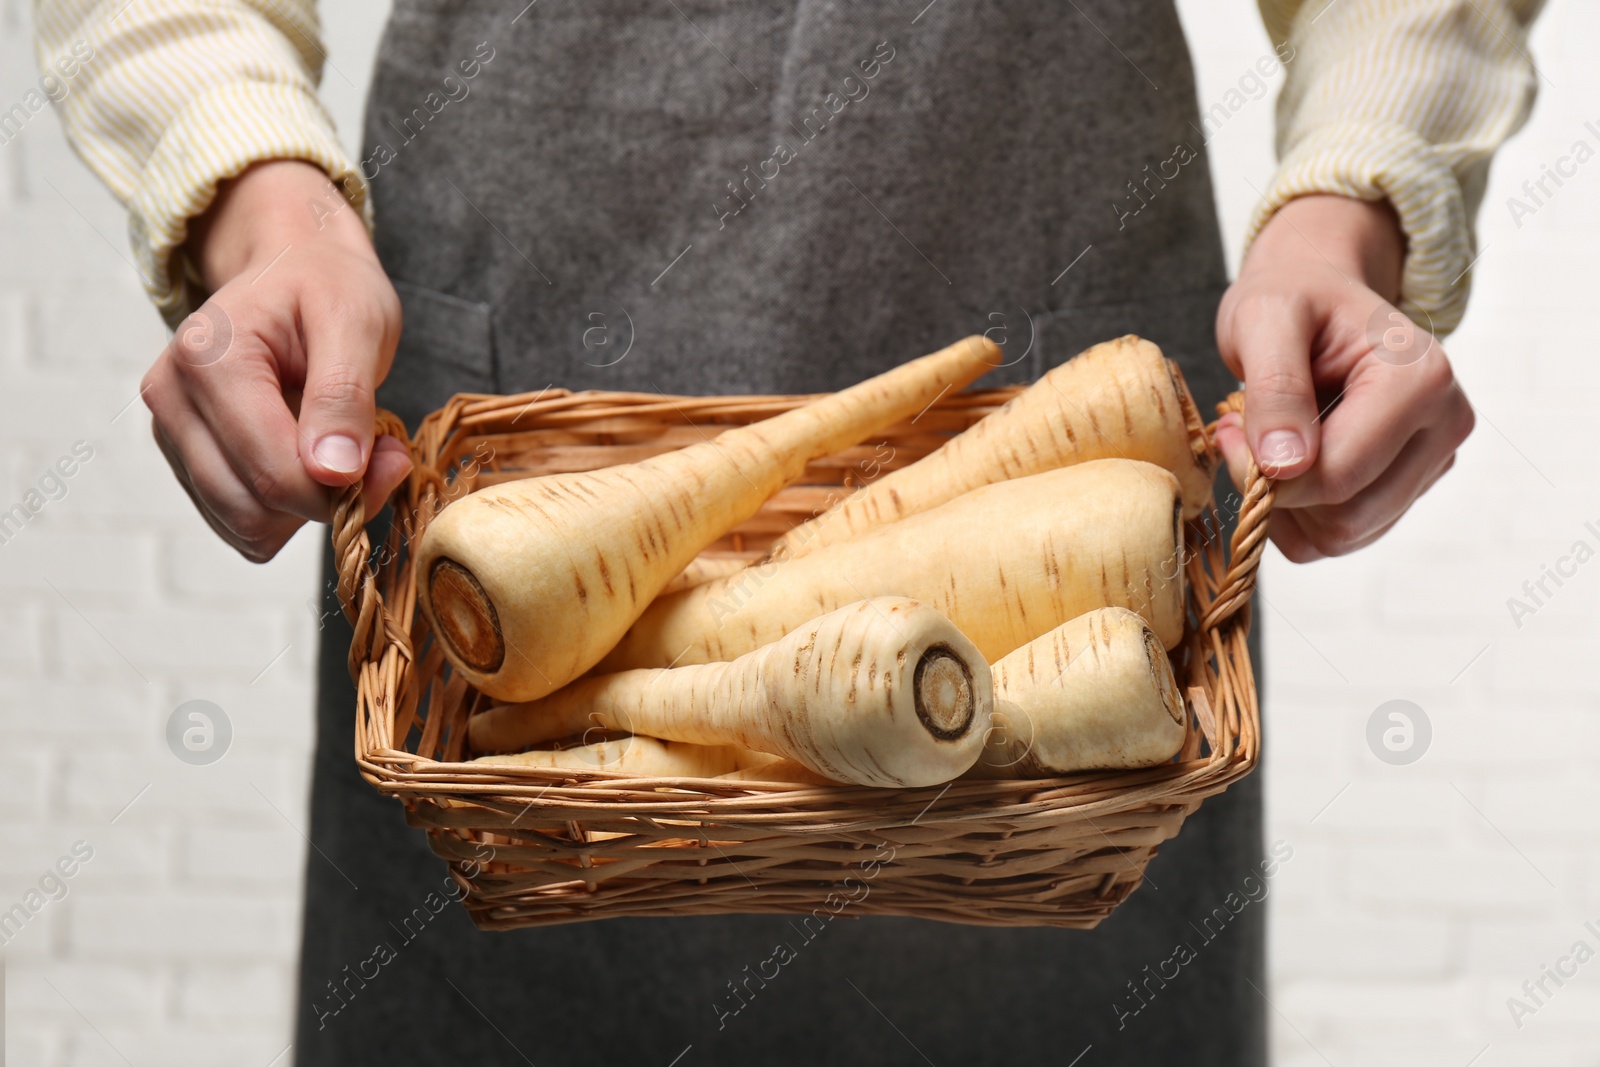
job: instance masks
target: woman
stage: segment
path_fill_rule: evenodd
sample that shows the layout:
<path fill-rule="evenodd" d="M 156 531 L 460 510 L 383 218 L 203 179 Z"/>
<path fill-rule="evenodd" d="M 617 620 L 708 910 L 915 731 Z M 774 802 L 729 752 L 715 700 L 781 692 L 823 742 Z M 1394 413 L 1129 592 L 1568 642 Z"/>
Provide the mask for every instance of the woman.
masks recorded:
<path fill-rule="evenodd" d="M 1231 97 L 1200 108 L 1178 18 L 1169 0 L 1074 5 L 690 0 L 397 2 L 378 57 L 361 160 L 346 159 L 312 93 L 320 52 L 307 0 L 146 0 L 109 13 L 84 0 L 40 4 L 40 55 L 49 62 L 82 37 L 94 46 L 62 111 L 75 145 L 131 208 L 133 243 L 156 303 L 179 331 L 144 382 L 158 441 L 209 524 L 250 559 L 265 560 L 354 477 L 386 495 L 409 469 L 398 441 L 372 439 L 373 396 L 412 424 L 456 391 L 520 392 L 549 386 L 677 393 L 804 392 L 836 389 L 977 330 L 1006 341 L 1009 365 L 985 383 L 1026 382 L 1095 341 L 1132 331 L 1161 343 L 1207 408 L 1243 378 L 1250 384 L 1245 427 L 1229 419 L 1220 441 L 1235 473 L 1251 449 L 1281 482 L 1273 539 L 1295 561 L 1354 550 L 1381 535 L 1450 464 L 1473 419 L 1434 337 L 1460 320 L 1472 251 L 1469 225 L 1493 149 L 1526 115 L 1534 82 L 1520 43 L 1535 0 L 1341 0 L 1326 7 L 1262 1 L 1275 49 L 1247 73 L 1254 86 L 1283 72 L 1279 173 L 1261 200 L 1241 278 L 1228 287 L 1204 142 L 1237 109 Z M 1263 876 L 1293 850 L 1262 854 L 1259 777 L 1207 803 L 1151 865 L 1146 886 L 1097 931 L 999 930 L 877 917 L 833 926 L 755 997 L 730 999 L 730 985 L 791 932 L 784 916 L 613 921 L 495 935 L 476 933 L 461 910 L 423 907 L 445 874 L 398 809 L 359 779 L 349 755 L 351 692 L 343 625 L 324 630 L 296 1058 L 300 1064 L 481 1062 L 798 1063 L 1037 1062 L 1263 1064 Z M 1248 901 L 1223 925 L 1207 921 L 1229 896 Z M 1194 949 L 1173 974 L 1176 945 Z"/>

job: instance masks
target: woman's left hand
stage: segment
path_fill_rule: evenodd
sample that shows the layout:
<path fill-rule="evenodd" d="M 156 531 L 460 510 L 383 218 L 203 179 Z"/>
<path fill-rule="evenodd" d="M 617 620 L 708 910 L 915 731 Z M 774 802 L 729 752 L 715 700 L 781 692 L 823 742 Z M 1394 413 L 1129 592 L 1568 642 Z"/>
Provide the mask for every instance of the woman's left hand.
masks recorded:
<path fill-rule="evenodd" d="M 1472 408 L 1455 380 L 1446 353 L 1431 333 L 1396 310 L 1405 238 L 1389 205 L 1321 195 L 1294 199 L 1275 214 L 1258 236 L 1218 310 L 1217 339 L 1222 358 L 1246 386 L 1244 419 L 1229 414 L 1220 421 L 1216 437 L 1236 484 L 1242 484 L 1249 452 L 1277 485 L 1270 536 L 1289 560 L 1303 562 L 1352 552 L 1378 539 L 1453 464 L 1456 450 L 1475 425 Z"/>

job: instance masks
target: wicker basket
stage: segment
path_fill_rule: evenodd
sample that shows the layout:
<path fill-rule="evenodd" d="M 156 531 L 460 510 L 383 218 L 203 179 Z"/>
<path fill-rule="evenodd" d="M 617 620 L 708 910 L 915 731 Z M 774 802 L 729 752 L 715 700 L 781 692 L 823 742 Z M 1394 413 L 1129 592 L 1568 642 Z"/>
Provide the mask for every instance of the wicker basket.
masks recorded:
<path fill-rule="evenodd" d="M 332 524 L 343 604 L 356 629 L 349 662 L 358 690 L 355 751 L 362 773 L 380 792 L 400 799 L 460 884 L 462 901 L 482 929 L 503 929 L 622 916 L 746 913 L 891 914 L 986 925 L 1092 928 L 1139 885 L 1147 862 L 1201 802 L 1252 770 L 1260 747 L 1257 696 L 1246 644 L 1249 604 L 1271 501 L 1271 485 L 1252 470 L 1229 553 L 1222 551 L 1214 510 L 1187 530 L 1191 617 L 1184 641 L 1172 655 L 1190 712 L 1188 737 L 1176 760 L 1154 768 L 1019 781 L 962 781 L 939 787 L 901 790 L 630 777 L 609 773 L 475 765 L 464 761 L 465 720 L 488 701 L 451 671 L 419 610 L 409 546 L 442 504 L 478 487 L 518 477 L 634 461 L 788 409 L 807 397 L 666 397 L 659 395 L 550 391 L 513 397 L 462 395 L 425 419 L 410 446 L 416 471 L 392 499 L 396 518 L 374 560 L 358 486 L 344 495 Z M 757 558 L 776 535 L 814 513 L 856 481 L 915 460 L 994 409 L 1016 389 L 953 396 L 868 444 L 822 461 L 707 554 Z M 383 412 L 380 430 L 407 439 L 399 420 Z"/>

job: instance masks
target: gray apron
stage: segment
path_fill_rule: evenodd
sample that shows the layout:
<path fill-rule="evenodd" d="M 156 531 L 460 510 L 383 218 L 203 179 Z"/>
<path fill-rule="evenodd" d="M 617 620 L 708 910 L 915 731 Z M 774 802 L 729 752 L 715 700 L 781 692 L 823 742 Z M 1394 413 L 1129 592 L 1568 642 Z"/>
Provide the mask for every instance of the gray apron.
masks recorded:
<path fill-rule="evenodd" d="M 1214 351 L 1212 318 L 1226 280 L 1186 47 L 1170 0 L 1081 0 L 1075 7 L 1007 0 L 911 0 L 537 0 L 537 4 L 398 0 L 380 50 L 366 128 L 380 255 L 402 295 L 405 336 L 379 400 L 413 425 L 456 391 L 517 392 L 550 386 L 672 393 L 804 392 L 836 389 L 976 331 L 1004 341 L 1009 365 L 985 382 L 1027 382 L 1090 344 L 1131 331 L 1153 339 L 1181 363 L 1205 411 L 1234 385 Z M 991 929 L 885 917 L 838 922 L 804 946 L 760 994 L 735 1001 L 729 989 L 796 932 L 785 916 L 624 919 L 498 934 L 477 933 L 460 907 L 439 907 L 447 872 L 395 805 L 360 780 L 351 757 L 353 692 L 343 666 L 350 631 L 330 609 L 322 649 L 296 1060 L 303 1067 L 361 1064 L 816 1064 L 1027 1063 L 1251 1065 L 1264 1063 L 1263 901 L 1230 911 L 1259 873 L 1262 848 L 1258 776 L 1207 803 L 1152 863 L 1145 886 L 1095 932 Z"/>

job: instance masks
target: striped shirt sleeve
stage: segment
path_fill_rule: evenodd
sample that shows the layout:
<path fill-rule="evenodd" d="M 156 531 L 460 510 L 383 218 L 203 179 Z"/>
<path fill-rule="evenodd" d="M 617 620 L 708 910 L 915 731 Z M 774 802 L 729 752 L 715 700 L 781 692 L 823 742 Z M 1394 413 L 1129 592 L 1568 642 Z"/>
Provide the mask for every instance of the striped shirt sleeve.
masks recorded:
<path fill-rule="evenodd" d="M 1529 116 L 1538 75 L 1528 51 L 1527 31 L 1544 0 L 1257 0 L 1271 39 L 1289 59 L 1276 113 L 1277 172 L 1254 212 L 1247 236 L 1247 245 L 1281 206 L 1299 196 L 1327 192 L 1371 201 L 1387 199 L 1396 211 L 1408 240 L 1400 309 L 1440 335 L 1454 330 L 1465 312 L 1476 251 L 1473 223 L 1483 196 L 1492 154 Z"/>
<path fill-rule="evenodd" d="M 129 210 L 129 231 L 137 269 L 163 317 L 174 327 L 197 304 L 197 276 L 182 251 L 190 220 L 206 211 L 220 183 L 262 159 L 300 159 L 322 168 L 363 215 L 367 215 L 366 188 L 359 169 L 342 148 L 315 90 L 324 60 L 315 0 L 66 0 L 36 0 L 35 47 L 41 66 L 50 70 L 62 56 L 82 57 L 57 108 L 72 147 Z"/>

